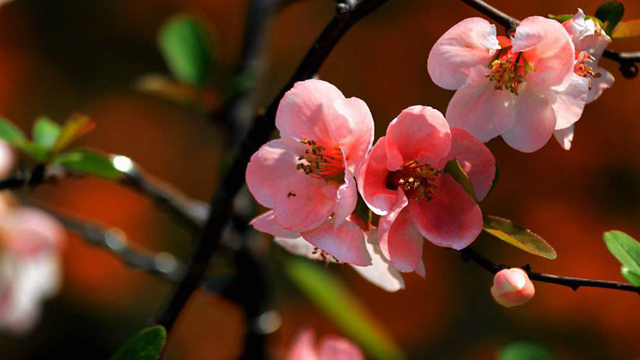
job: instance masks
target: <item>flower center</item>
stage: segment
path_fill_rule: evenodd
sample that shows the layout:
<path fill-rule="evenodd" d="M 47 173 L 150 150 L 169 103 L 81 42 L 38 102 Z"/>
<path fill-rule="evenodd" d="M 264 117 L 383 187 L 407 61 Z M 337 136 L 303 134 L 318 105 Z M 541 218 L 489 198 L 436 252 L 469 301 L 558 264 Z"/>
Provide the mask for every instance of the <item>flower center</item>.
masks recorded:
<path fill-rule="evenodd" d="M 435 182 L 436 177 L 443 172 L 440 170 L 435 170 L 430 164 L 424 164 L 420 165 L 417 161 L 413 160 L 404 164 L 401 170 L 390 172 L 387 181 L 387 188 L 394 190 L 401 188 L 409 199 L 430 201 L 436 187 Z"/>
<path fill-rule="evenodd" d="M 527 72 L 533 70 L 533 68 L 526 60 L 522 52 L 513 53 L 510 46 L 504 48 L 499 51 L 493 61 L 489 64 L 490 72 L 485 76 L 492 82 L 494 82 L 494 88 L 497 90 L 507 90 L 517 95 L 519 86 L 525 81 Z"/>
<path fill-rule="evenodd" d="M 344 182 L 344 158 L 341 150 L 337 147 L 328 149 L 323 146 L 318 145 L 315 140 L 302 139 L 300 143 L 308 145 L 304 155 L 298 157 L 299 162 L 296 168 L 303 171 L 307 175 L 328 181 Z"/>
<path fill-rule="evenodd" d="M 595 61 L 595 58 L 589 54 L 585 52 L 582 55 L 576 52 L 576 57 L 577 61 L 574 67 L 574 73 L 579 76 L 584 77 L 588 77 L 597 78 L 602 77 L 600 73 L 594 71 L 587 63 L 589 61 Z"/>

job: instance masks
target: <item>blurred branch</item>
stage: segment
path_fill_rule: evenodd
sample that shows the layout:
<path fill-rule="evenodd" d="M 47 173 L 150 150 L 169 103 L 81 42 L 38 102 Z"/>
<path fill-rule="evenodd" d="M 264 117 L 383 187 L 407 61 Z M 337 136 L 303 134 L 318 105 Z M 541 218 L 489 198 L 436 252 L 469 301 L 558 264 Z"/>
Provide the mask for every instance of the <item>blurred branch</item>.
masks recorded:
<path fill-rule="evenodd" d="M 507 34 L 516 28 L 521 23 L 517 19 L 501 11 L 481 0 L 460 0 L 489 18 L 507 29 Z M 625 78 L 633 78 L 637 76 L 638 72 L 638 67 L 635 63 L 640 63 L 640 52 L 618 52 L 609 50 L 605 50 L 602 56 L 611 60 L 618 62 L 620 71 Z"/>
<path fill-rule="evenodd" d="M 187 270 L 187 274 L 178 287 L 173 297 L 157 322 L 171 330 L 180 312 L 193 292 L 197 288 L 205 274 L 210 258 L 220 246 L 222 232 L 231 216 L 233 199 L 245 183 L 244 177 L 246 166 L 251 156 L 263 144 L 267 141 L 275 126 L 274 120 L 278 105 L 284 95 L 296 82 L 309 79 L 314 76 L 338 42 L 351 27 L 363 18 L 390 0 L 352 0 L 348 4 L 342 3 L 338 5 L 336 14 L 311 47 L 294 74 L 273 101 L 265 112 L 260 112 L 254 120 L 249 130 L 232 162 L 232 166 L 225 175 L 210 202 L 211 209 L 202 234 Z"/>
<path fill-rule="evenodd" d="M 536 272 L 532 271 L 530 266 L 527 265 L 521 268 L 526 271 L 531 280 L 568 287 L 575 291 L 582 287 L 602 288 L 635 293 L 640 294 L 640 288 L 630 284 L 618 282 L 572 277 L 561 276 Z M 477 252 L 469 248 L 466 248 L 459 251 L 465 261 L 473 261 L 492 274 L 494 274 L 503 269 L 511 267 L 509 266 L 495 263 Z"/>
<path fill-rule="evenodd" d="M 106 228 L 96 224 L 66 216 L 49 210 L 46 210 L 55 217 L 69 230 L 77 234 L 90 245 L 97 246 L 106 249 L 126 265 L 132 268 L 141 270 L 173 282 L 178 281 L 182 276 L 184 271 L 183 267 L 175 258 L 172 254 L 165 252 L 161 252 L 157 254 L 151 254 L 145 251 L 132 248 L 129 244 L 123 231 L 116 228 Z"/>

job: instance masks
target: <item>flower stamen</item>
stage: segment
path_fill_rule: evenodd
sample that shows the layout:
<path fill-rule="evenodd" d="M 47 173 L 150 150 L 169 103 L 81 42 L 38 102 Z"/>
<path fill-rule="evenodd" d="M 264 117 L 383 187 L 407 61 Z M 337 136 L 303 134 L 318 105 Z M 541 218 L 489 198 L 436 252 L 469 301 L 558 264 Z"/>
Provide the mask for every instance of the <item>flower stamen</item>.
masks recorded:
<path fill-rule="evenodd" d="M 435 170 L 430 164 L 424 164 L 420 165 L 417 161 L 413 160 L 404 164 L 402 169 L 390 173 L 387 179 L 387 187 L 392 190 L 401 188 L 408 198 L 416 200 L 425 200 L 430 201 L 436 187 L 435 180 L 438 175 L 442 173 L 442 170 Z"/>
<path fill-rule="evenodd" d="M 490 81 L 495 83 L 493 87 L 497 90 L 507 90 L 517 95 L 519 86 L 524 82 L 527 72 L 534 69 L 529 65 L 521 52 L 516 53 L 512 53 L 511 46 L 500 50 L 494 60 L 489 65 L 491 70 L 486 76 Z"/>
<path fill-rule="evenodd" d="M 298 157 L 299 162 L 296 167 L 298 170 L 302 170 L 305 174 L 315 178 L 330 181 L 344 182 L 344 161 L 342 151 L 338 147 L 327 149 L 326 147 L 318 145 L 316 141 L 308 139 L 302 139 L 301 143 L 308 146 L 304 154 Z"/>

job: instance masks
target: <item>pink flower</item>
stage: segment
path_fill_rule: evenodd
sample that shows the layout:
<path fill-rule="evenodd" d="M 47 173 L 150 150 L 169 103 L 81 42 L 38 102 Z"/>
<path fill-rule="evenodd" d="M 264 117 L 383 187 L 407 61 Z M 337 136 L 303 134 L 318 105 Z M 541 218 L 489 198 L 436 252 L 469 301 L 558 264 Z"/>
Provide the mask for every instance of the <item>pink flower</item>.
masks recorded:
<path fill-rule="evenodd" d="M 579 86 L 580 96 L 584 96 L 586 90 L 586 103 L 590 103 L 599 97 L 605 89 L 611 87 L 614 81 L 614 77 L 606 70 L 598 66 L 598 62 L 607 46 L 611 43 L 611 39 L 598 24 L 591 19 L 586 19 L 583 12 L 580 8 L 577 14 L 571 19 L 563 23 L 564 28 L 566 29 L 573 41 L 576 51 L 576 63 L 574 66 L 574 74 L 572 84 L 573 90 L 568 87 L 568 93 L 575 92 Z M 573 125 L 556 131 L 554 135 L 563 148 L 568 150 L 571 146 L 574 134 L 574 126 Z M 574 116 L 580 117 L 582 110 L 578 114 L 577 107 L 574 112 Z"/>
<path fill-rule="evenodd" d="M 247 168 L 246 177 L 249 190 L 260 204 L 272 210 L 252 222 L 255 228 L 278 237 L 281 232 L 300 234 L 304 239 L 342 262 L 363 266 L 371 264 L 363 234 L 357 225 L 344 220 L 354 211 L 357 200 L 357 191 L 354 174 L 362 163 L 373 141 L 373 119 L 367 106 L 361 99 L 347 98 L 334 86 L 321 80 L 308 80 L 297 84 L 282 98 L 276 117 L 276 125 L 280 132 L 281 137 L 262 146 L 252 157 Z"/>
<path fill-rule="evenodd" d="M 15 156 L 14 152 L 12 148 L 9 144 L 4 141 L 0 140 L 0 179 L 3 179 L 9 176 L 12 172 L 15 161 Z"/>
<path fill-rule="evenodd" d="M 573 80 L 575 55 L 573 42 L 560 23 L 554 20 L 533 16 L 523 20 L 516 30 L 513 38 L 496 37 L 496 27 L 480 17 L 465 19 L 446 32 L 436 43 L 429 54 L 428 70 L 433 82 L 446 89 L 457 90 L 447 109 L 446 116 L 451 126 L 462 128 L 485 142 L 499 135 L 512 147 L 523 152 L 532 152 L 542 147 L 551 137 L 555 130 L 566 129 L 579 119 L 574 114 L 581 113 L 586 100 L 581 87 L 573 88 L 569 86 Z"/>
<path fill-rule="evenodd" d="M 359 348 L 346 339 L 335 336 L 325 336 L 320 343 L 319 347 L 315 347 L 315 333 L 311 329 L 307 329 L 300 332 L 289 350 L 286 360 L 364 360 L 364 356 Z"/>
<path fill-rule="evenodd" d="M 483 199 L 490 190 L 495 174 L 495 159 L 487 147 L 464 130 L 450 127 L 440 112 L 429 107 L 413 106 L 403 111 L 388 127 L 386 136 L 379 139 L 369 155 L 358 176 L 358 186 L 363 199 L 374 213 L 381 216 L 378 229 L 382 252 L 400 272 L 416 271 L 420 275 L 424 276 L 422 257 L 423 236 L 432 243 L 439 246 L 461 249 L 473 242 L 482 229 L 482 214 L 478 205 L 453 178 L 441 170 L 449 160 L 456 158 L 470 178 L 478 200 Z"/>
<path fill-rule="evenodd" d="M 57 221 L 49 215 L 37 209 L 29 208 L 20 208 L 13 210 L 6 210 L 0 217 L 0 231 L 2 235 L 0 242 L 0 315 L 0 328 L 15 334 L 23 334 L 34 327 L 40 316 L 42 301 L 56 294 L 60 285 L 60 252 L 64 236 L 64 231 Z"/>
<path fill-rule="evenodd" d="M 513 268 L 509 269 L 504 269 L 495 274 L 493 285 L 491 289 L 491 293 L 496 302 L 502 306 L 510 308 L 519 306 L 524 304 L 531 300 L 535 294 L 535 289 L 533 284 L 529 278 L 526 272 L 519 268 Z"/>

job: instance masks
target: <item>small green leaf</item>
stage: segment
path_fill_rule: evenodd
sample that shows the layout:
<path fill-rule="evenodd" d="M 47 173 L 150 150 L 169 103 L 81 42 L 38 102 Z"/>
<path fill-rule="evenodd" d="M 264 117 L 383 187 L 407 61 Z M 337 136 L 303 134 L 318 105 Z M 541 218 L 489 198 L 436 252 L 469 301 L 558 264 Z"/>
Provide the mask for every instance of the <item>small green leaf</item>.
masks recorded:
<path fill-rule="evenodd" d="M 120 179 L 123 174 L 115 168 L 111 160 L 105 155 L 89 150 L 77 150 L 61 154 L 53 158 L 52 162 L 60 165 L 72 172 L 82 175 L 89 175 L 113 181 Z"/>
<path fill-rule="evenodd" d="M 155 326 L 143 330 L 127 341 L 109 360 L 155 360 L 159 358 L 164 347 L 166 339 L 166 330 L 161 326 Z"/>
<path fill-rule="evenodd" d="M 61 132 L 61 127 L 56 123 L 47 117 L 43 116 L 37 119 L 33 127 L 33 139 L 35 143 L 39 145 L 47 151 L 53 149 L 54 146 Z"/>
<path fill-rule="evenodd" d="M 632 271 L 627 267 L 623 265 L 622 267 L 621 265 L 621 275 L 628 281 L 635 286 L 640 286 L 640 274 L 636 273 Z"/>
<path fill-rule="evenodd" d="M 595 17 L 602 21 L 604 25 L 604 29 L 607 34 L 611 36 L 614 30 L 618 24 L 621 20 L 624 14 L 624 6 L 622 3 L 615 1 L 608 1 L 600 6 L 596 12 Z"/>
<path fill-rule="evenodd" d="M 44 163 L 48 160 L 49 156 L 49 151 L 45 148 L 39 144 L 34 142 L 28 142 L 23 145 L 22 150 L 25 153 L 32 159 L 38 163 Z"/>
<path fill-rule="evenodd" d="M 23 132 L 12 123 L 5 119 L 0 117 L 0 138 L 8 143 L 13 146 L 20 149 L 24 146 L 27 142 L 26 138 Z"/>
<path fill-rule="evenodd" d="M 95 122 L 85 115 L 79 114 L 74 114 L 66 121 L 61 130 L 56 142 L 53 147 L 52 152 L 57 153 L 65 149 L 73 142 L 95 128 Z"/>
<path fill-rule="evenodd" d="M 183 82 L 196 85 L 200 85 L 206 82 L 211 74 L 212 66 L 215 56 L 212 38 L 210 33 L 206 27 L 194 17 L 186 15 L 177 15 L 172 17 L 164 23 L 160 30 L 158 37 L 158 43 L 167 65 L 174 76 L 179 80 Z"/>
<path fill-rule="evenodd" d="M 472 184 L 466 172 L 462 168 L 458 160 L 454 159 L 447 162 L 444 168 L 444 172 L 452 176 L 456 182 L 458 182 L 471 197 L 474 201 L 478 201 Z"/>
<path fill-rule="evenodd" d="M 500 352 L 499 360 L 556 360 L 557 358 L 546 345 L 530 341 L 521 340 L 515 341 L 509 343 L 502 348 Z"/>
<path fill-rule="evenodd" d="M 623 266 L 622 272 L 623 276 L 633 284 L 637 285 L 626 276 L 631 273 L 636 275 L 640 274 L 640 243 L 622 231 L 609 231 L 604 233 L 603 239 L 608 249 L 611 253 Z"/>
<path fill-rule="evenodd" d="M 552 19 L 559 21 L 561 23 L 562 23 L 571 19 L 575 15 L 569 14 L 558 15 L 548 14 L 548 16 L 551 20 Z"/>
<path fill-rule="evenodd" d="M 510 220 L 494 216 L 486 215 L 483 217 L 484 223 L 483 230 L 500 239 L 520 249 L 530 253 L 536 255 L 549 259 L 555 259 L 557 255 L 556 251 L 543 239 L 538 235 L 525 228 L 515 224 Z"/>
<path fill-rule="evenodd" d="M 285 270 L 288 276 L 311 301 L 342 328 L 345 334 L 360 344 L 365 351 L 373 358 L 381 360 L 393 360 L 406 358 L 384 329 L 383 325 L 376 321 L 355 295 L 351 293 L 343 283 L 324 268 L 304 259 L 288 257 L 285 262 Z"/>
<path fill-rule="evenodd" d="M 613 30 L 612 38 L 620 39 L 621 38 L 627 38 L 640 37 L 640 19 L 633 20 L 622 22 Z"/>

